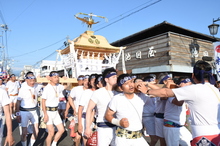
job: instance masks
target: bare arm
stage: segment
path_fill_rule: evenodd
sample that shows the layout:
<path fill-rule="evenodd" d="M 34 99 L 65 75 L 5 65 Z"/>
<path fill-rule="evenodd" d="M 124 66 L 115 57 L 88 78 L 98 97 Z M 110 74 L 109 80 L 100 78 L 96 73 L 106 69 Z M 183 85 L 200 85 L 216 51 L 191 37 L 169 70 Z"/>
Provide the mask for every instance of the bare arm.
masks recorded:
<path fill-rule="evenodd" d="M 112 116 L 116 113 L 114 111 L 109 108 L 106 110 L 105 117 L 105 119 L 109 122 L 115 125 L 125 127 L 123 128 L 127 128 L 129 126 L 129 122 L 127 118 L 123 118 L 120 120 L 117 119 Z"/>
<path fill-rule="evenodd" d="M 5 141 L 7 141 L 5 143 L 7 144 L 8 142 L 9 146 L 10 146 L 14 144 L 15 143 L 12 135 L 12 124 L 11 117 L 9 111 L 9 105 L 5 105 L 3 108 L 6 120 L 7 132 L 7 136 Z"/>
<path fill-rule="evenodd" d="M 20 109 L 20 105 L 21 101 L 19 100 L 17 100 L 16 105 L 16 118 L 19 124 L 20 123 L 21 123 Z M 19 115 L 17 115 L 18 112 Z"/>
<path fill-rule="evenodd" d="M 90 100 L 87 108 L 86 115 L 86 130 L 88 127 L 89 129 L 92 123 L 92 121 L 91 120 L 94 114 L 93 113 L 93 109 L 95 108 L 96 104 L 91 100 Z"/>
<path fill-rule="evenodd" d="M 151 90 L 148 86 L 144 86 L 146 85 L 142 83 L 140 84 L 138 84 L 137 89 L 141 91 L 141 92 L 145 94 L 154 95 L 156 97 L 175 97 L 175 95 L 171 89 L 167 88 L 152 89 Z"/>
<path fill-rule="evenodd" d="M 172 101 L 172 103 L 178 106 L 182 106 L 184 102 L 185 101 L 178 101 L 175 97 Z"/>
<path fill-rule="evenodd" d="M 175 95 L 173 91 L 171 90 L 173 89 L 166 88 L 163 88 L 159 89 L 152 89 L 151 91 L 151 88 L 148 92 L 148 94 L 153 95 L 159 97 L 175 97 Z"/>
<path fill-rule="evenodd" d="M 115 118 L 112 116 L 116 113 L 109 108 L 106 110 L 105 117 L 105 119 L 109 122 L 111 123 L 113 118 Z"/>
<path fill-rule="evenodd" d="M 82 133 L 83 129 L 81 128 L 83 128 L 82 123 L 82 114 L 84 107 L 84 106 L 79 105 L 78 112 L 78 129 L 79 133 Z"/>
<path fill-rule="evenodd" d="M 161 89 L 163 87 L 161 87 L 156 84 L 148 83 L 147 86 L 152 89 Z"/>
<path fill-rule="evenodd" d="M 44 122 L 47 123 L 48 119 L 48 117 L 46 109 L 46 99 L 42 99 L 42 108 L 44 115 Z"/>
<path fill-rule="evenodd" d="M 42 110 L 44 114 L 47 114 L 46 109 L 46 99 L 42 99 Z"/>
<path fill-rule="evenodd" d="M 16 112 L 20 112 L 20 105 L 21 101 L 19 100 L 17 100 L 16 105 Z"/>
<path fill-rule="evenodd" d="M 93 114 L 93 109 L 95 108 L 96 104 L 97 103 L 93 102 L 90 98 L 90 101 L 89 101 L 86 113 L 86 127 L 85 134 L 87 138 L 88 136 L 88 138 L 92 136 L 92 131 L 90 127 L 92 123 L 92 120 L 90 119 L 92 119 L 94 115 Z"/>
<path fill-rule="evenodd" d="M 68 100 L 69 104 L 73 109 L 76 114 L 78 111 L 76 111 L 75 105 L 72 97 L 70 96 L 69 95 Z"/>
<path fill-rule="evenodd" d="M 66 106 L 66 108 L 64 113 L 64 117 L 66 120 L 70 106 L 69 101 L 67 101 Z"/>

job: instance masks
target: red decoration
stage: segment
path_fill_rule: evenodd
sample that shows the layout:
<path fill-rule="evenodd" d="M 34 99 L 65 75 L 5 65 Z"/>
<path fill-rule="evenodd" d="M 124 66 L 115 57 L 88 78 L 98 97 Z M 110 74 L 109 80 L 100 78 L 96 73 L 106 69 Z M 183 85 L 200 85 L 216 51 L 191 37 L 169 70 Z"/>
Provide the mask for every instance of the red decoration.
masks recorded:
<path fill-rule="evenodd" d="M 217 47 L 216 45 L 215 51 L 219 53 L 220 53 L 220 45 L 218 45 Z"/>

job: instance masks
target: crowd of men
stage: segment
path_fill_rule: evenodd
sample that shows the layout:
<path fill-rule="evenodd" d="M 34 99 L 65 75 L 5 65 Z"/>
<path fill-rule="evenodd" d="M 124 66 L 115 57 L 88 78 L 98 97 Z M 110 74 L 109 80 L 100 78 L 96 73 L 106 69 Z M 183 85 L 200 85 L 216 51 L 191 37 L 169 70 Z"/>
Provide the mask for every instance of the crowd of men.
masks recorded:
<path fill-rule="evenodd" d="M 28 72 L 25 76 L 25 82 L 20 83 L 16 80 L 15 75 L 11 75 L 9 80 L 5 86 L 0 78 L 0 137 L 0 143 L 2 136 L 2 114 L 4 110 L 7 129 L 7 136 L 4 145 L 14 145 L 12 133 L 12 124 L 11 120 L 16 118 L 21 128 L 21 140 L 22 146 L 27 146 L 27 141 L 28 127 L 32 125 L 32 134 L 29 144 L 30 146 L 34 145 L 38 135 L 39 129 L 39 115 L 42 123 L 46 124 L 46 130 L 48 134 L 45 142 L 46 146 L 56 146 L 65 129 L 65 119 L 73 115 L 76 124 L 75 125 L 73 141 L 76 146 L 82 145 L 87 146 L 89 140 L 92 136 L 95 128 L 97 131 L 97 146 L 155 146 L 159 140 L 161 146 L 199 146 L 207 145 L 209 146 L 220 145 L 220 96 L 218 88 L 215 87 L 216 81 L 212 74 L 212 68 L 209 63 L 202 61 L 197 61 L 193 69 L 193 73 L 191 77 L 183 76 L 174 81 L 168 73 L 162 73 L 158 75 L 150 74 L 144 77 L 139 77 L 134 75 L 124 74 L 117 76 L 117 71 L 113 68 L 108 68 L 104 70 L 102 74 L 81 75 L 77 78 L 78 82 L 78 86 L 72 88 L 69 95 L 65 88 L 66 84 L 62 85 L 59 82 L 59 75 L 56 71 L 52 71 L 49 75 L 49 83 L 46 85 L 36 83 L 36 79 L 33 72 Z M 149 136 L 151 141 L 147 142 L 145 138 L 146 132 Z"/>

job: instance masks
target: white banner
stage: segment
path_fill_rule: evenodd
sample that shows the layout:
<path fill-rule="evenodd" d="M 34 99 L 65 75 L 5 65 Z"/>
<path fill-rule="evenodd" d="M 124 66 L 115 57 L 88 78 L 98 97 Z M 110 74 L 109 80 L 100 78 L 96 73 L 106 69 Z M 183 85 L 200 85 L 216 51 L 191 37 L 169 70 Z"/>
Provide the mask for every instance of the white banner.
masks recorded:
<path fill-rule="evenodd" d="M 214 57 L 216 67 L 217 79 L 219 82 L 220 80 L 220 75 L 219 77 L 220 73 L 220 42 L 216 42 L 212 44 L 214 45 L 214 47 L 215 59 Z"/>

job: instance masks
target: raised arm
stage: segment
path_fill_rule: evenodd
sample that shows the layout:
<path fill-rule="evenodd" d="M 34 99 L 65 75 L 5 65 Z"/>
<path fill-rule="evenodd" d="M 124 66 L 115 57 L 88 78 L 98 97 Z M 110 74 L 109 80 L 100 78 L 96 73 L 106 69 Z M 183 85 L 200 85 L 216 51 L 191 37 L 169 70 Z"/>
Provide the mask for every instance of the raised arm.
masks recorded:
<path fill-rule="evenodd" d="M 147 86 L 146 85 L 146 84 L 141 83 L 137 85 L 137 89 L 143 93 L 145 94 L 157 96 L 155 97 L 175 97 L 175 95 L 173 91 L 171 90 L 173 89 L 165 88 L 155 89 L 151 89 Z"/>

